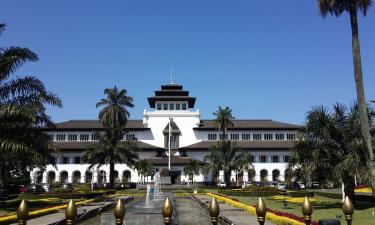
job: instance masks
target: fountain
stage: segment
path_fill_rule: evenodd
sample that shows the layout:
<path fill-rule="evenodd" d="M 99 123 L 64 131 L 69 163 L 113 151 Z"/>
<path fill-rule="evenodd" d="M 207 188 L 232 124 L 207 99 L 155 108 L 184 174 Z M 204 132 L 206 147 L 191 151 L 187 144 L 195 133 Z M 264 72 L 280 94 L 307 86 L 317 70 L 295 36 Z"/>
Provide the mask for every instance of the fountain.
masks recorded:
<path fill-rule="evenodd" d="M 160 174 L 161 173 L 157 172 L 154 177 L 154 191 L 153 200 L 155 201 L 157 200 L 161 200 L 160 195 L 161 191 L 160 191 L 161 189 Z"/>
<path fill-rule="evenodd" d="M 150 192 L 151 192 L 151 188 L 150 184 L 147 184 L 146 194 L 145 205 L 144 207 L 146 208 L 150 208 L 154 205 L 152 205 Z"/>

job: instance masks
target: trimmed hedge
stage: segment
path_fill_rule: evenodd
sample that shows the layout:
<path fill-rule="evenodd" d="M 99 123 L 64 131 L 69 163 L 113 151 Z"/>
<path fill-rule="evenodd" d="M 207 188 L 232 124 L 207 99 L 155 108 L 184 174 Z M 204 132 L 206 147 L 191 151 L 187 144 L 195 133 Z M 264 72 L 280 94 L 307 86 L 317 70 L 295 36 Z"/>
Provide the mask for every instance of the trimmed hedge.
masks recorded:
<path fill-rule="evenodd" d="M 342 197 L 341 193 L 335 193 L 319 192 L 315 192 L 315 194 L 321 196 L 329 198 L 340 199 L 342 199 Z M 373 196 L 369 195 L 360 195 L 356 194 L 355 196 L 355 200 L 357 201 L 374 202 L 375 202 L 375 198 Z"/>
<path fill-rule="evenodd" d="M 229 196 L 235 196 L 252 197 L 262 197 L 278 195 L 280 194 L 280 191 L 271 190 L 269 191 L 242 191 L 230 190 L 220 189 L 219 188 L 218 193 L 223 194 Z"/>
<path fill-rule="evenodd" d="M 306 196 L 309 197 L 314 197 L 314 192 L 302 191 L 292 191 L 288 193 L 289 196 L 293 198 L 306 197 Z"/>

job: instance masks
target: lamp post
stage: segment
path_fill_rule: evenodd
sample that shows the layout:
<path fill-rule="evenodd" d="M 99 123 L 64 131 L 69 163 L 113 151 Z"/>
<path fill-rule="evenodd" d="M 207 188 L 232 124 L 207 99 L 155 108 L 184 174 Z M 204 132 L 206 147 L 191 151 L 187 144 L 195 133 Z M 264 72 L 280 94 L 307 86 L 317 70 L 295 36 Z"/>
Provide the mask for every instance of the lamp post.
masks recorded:
<path fill-rule="evenodd" d="M 71 199 L 68 204 L 67 208 L 66 209 L 65 215 L 66 219 L 66 225 L 76 225 L 77 209 L 77 208 L 73 200 Z"/>
<path fill-rule="evenodd" d="M 26 225 L 27 223 L 28 216 L 29 212 L 28 213 L 28 208 L 26 200 L 22 200 L 19 206 L 17 211 L 17 215 L 18 225 Z"/>
<path fill-rule="evenodd" d="M 267 209 L 265 204 L 262 198 L 263 197 L 259 197 L 259 198 L 255 207 L 256 207 L 256 212 L 259 224 L 262 225 L 264 225 L 265 221 L 265 217 L 267 212 Z"/>
<path fill-rule="evenodd" d="M 343 208 L 342 208 L 344 215 L 345 213 L 345 218 L 347 222 L 348 225 L 351 225 L 352 223 L 353 216 L 352 218 L 352 216 L 354 212 L 354 207 L 349 197 L 347 196 L 346 196 L 343 204 Z"/>
<path fill-rule="evenodd" d="M 213 225 L 217 225 L 218 221 L 218 218 L 220 213 L 220 209 L 219 204 L 218 204 L 216 199 L 213 197 L 211 201 L 210 205 L 208 209 L 210 217 L 211 217 L 211 221 Z"/>
<path fill-rule="evenodd" d="M 170 198 L 166 198 L 166 200 L 164 202 L 162 209 L 162 213 L 164 220 L 165 225 L 170 225 L 172 221 L 171 219 L 172 217 L 173 212 L 173 208 L 171 203 L 169 199 Z"/>
<path fill-rule="evenodd" d="M 116 219 L 116 225 L 121 225 L 123 224 L 123 220 L 125 216 L 125 208 L 123 204 L 121 199 L 118 199 L 116 205 L 114 209 L 114 215 Z"/>
<path fill-rule="evenodd" d="M 310 225 L 311 221 L 311 217 L 313 210 L 312 206 L 308 198 L 306 197 L 305 197 L 302 207 L 302 212 L 304 216 L 305 223 L 306 225 Z"/>

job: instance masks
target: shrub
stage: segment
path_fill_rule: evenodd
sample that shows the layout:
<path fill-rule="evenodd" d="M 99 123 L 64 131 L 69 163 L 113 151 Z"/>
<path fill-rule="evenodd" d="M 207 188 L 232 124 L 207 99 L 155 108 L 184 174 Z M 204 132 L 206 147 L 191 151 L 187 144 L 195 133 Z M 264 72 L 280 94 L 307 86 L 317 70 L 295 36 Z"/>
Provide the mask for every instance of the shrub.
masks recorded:
<path fill-rule="evenodd" d="M 314 197 L 314 192 L 302 191 L 291 191 L 290 193 L 289 191 L 289 196 L 294 198 L 303 197 Z"/>

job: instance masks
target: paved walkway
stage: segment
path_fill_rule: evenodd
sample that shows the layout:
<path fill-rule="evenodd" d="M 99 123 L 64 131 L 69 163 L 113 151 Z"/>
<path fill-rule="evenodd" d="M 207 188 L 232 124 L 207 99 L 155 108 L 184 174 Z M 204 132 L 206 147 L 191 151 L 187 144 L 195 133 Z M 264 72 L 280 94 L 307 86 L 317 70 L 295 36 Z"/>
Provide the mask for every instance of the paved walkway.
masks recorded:
<path fill-rule="evenodd" d="M 238 208 L 228 205 L 223 202 L 218 201 L 220 209 L 220 215 L 223 216 L 233 222 L 233 224 L 238 225 L 259 225 L 258 221 L 256 216 L 252 215 L 249 214 L 242 209 Z M 208 207 L 211 201 L 211 197 L 204 195 L 196 195 L 195 197 L 200 201 L 201 201 L 206 204 L 207 208 Z M 273 223 L 266 221 L 265 225 L 273 225 Z"/>
<path fill-rule="evenodd" d="M 63 224 L 65 225 L 65 209 L 62 209 L 55 213 L 43 216 L 33 219 L 27 221 L 27 225 L 58 225 Z M 78 220 L 86 216 L 89 216 L 89 214 L 96 214 L 96 213 L 104 211 L 112 207 L 114 207 L 115 203 L 114 201 L 104 201 L 106 202 L 91 203 L 84 206 L 81 206 L 77 208 L 77 216 Z M 124 201 L 124 202 L 128 201 L 130 197 L 119 197 L 125 200 Z M 12 225 L 17 225 L 17 223 L 13 223 Z"/>

